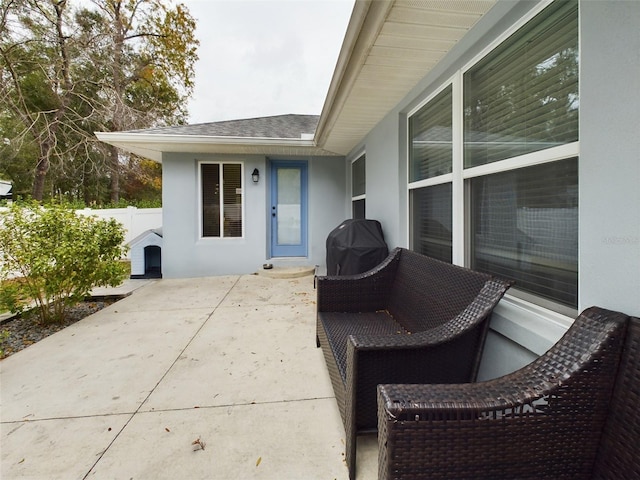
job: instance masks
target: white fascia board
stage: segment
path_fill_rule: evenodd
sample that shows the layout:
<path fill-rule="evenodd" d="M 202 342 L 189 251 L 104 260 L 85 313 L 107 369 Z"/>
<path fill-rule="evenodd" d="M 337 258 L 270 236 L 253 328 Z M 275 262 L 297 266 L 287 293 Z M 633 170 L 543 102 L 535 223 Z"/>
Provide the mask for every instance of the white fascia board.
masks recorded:
<path fill-rule="evenodd" d="M 156 161 L 161 162 L 163 152 L 204 152 L 207 146 L 212 147 L 212 153 L 216 146 L 239 147 L 262 147 L 266 149 L 275 147 L 304 148 L 317 149 L 316 142 L 312 139 L 267 138 L 253 137 L 221 137 L 190 135 L 177 135 L 113 132 L 95 132 L 96 137 L 101 141 Z"/>

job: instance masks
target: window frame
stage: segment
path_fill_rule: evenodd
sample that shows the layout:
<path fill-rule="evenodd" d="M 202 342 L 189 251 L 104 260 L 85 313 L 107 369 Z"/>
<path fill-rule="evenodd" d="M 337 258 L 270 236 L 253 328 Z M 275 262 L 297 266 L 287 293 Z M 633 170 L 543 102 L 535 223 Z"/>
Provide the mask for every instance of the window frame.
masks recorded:
<path fill-rule="evenodd" d="M 244 162 L 240 161 L 212 160 L 197 160 L 198 191 L 198 239 L 205 241 L 224 241 L 241 240 L 245 238 L 245 212 L 246 196 L 245 166 Z M 240 165 L 240 187 L 242 191 L 241 213 L 242 229 L 240 236 L 224 236 L 224 221 L 221 222 L 220 228 L 221 232 L 220 236 L 204 236 L 204 228 L 203 223 L 204 219 L 203 202 L 203 178 L 202 165 L 219 165 L 221 174 L 220 220 L 224 220 L 224 199 L 223 188 L 224 180 L 223 175 L 224 169 L 224 165 Z"/>
<path fill-rule="evenodd" d="M 579 162 L 580 140 L 573 142 L 540 150 L 482 165 L 464 168 L 464 75 L 494 50 L 551 4 L 555 0 L 545 0 L 530 11 L 467 62 L 450 77 L 441 82 L 432 90 L 414 107 L 405 114 L 406 173 L 407 191 L 406 205 L 407 219 L 407 237 L 411 242 L 413 229 L 411 206 L 411 190 L 452 182 L 452 264 L 467 266 L 471 265 L 471 215 L 470 180 L 479 177 L 557 161 L 577 156 Z M 411 149 L 410 118 L 450 85 L 452 85 L 452 172 L 432 178 L 410 182 L 410 153 Z M 516 285 L 510 289 L 507 297 L 515 298 L 517 302 L 530 304 L 535 308 L 547 309 L 555 315 L 574 317 L 578 310 L 528 292 L 518 290 Z"/>
<path fill-rule="evenodd" d="M 351 215 L 353 219 L 354 203 L 360 201 L 364 201 L 364 211 L 365 215 L 364 218 L 366 218 L 366 152 L 362 151 L 362 152 L 355 156 L 353 160 L 350 163 L 350 179 L 351 201 Z M 364 163 L 364 168 L 365 174 L 364 181 L 365 189 L 365 193 L 356 195 L 355 196 L 353 191 L 354 171 L 354 166 L 356 162 L 360 161 L 361 159 Z"/>
<path fill-rule="evenodd" d="M 407 186 L 407 210 L 409 218 L 407 223 L 408 231 L 409 247 L 413 249 L 414 229 L 411 220 L 413 216 L 412 191 L 450 183 L 452 188 L 452 264 L 462 264 L 456 253 L 456 231 L 457 221 L 456 183 L 454 179 L 459 173 L 456 163 L 456 157 L 458 153 L 458 130 L 460 126 L 456 117 L 457 93 L 456 74 L 441 84 L 415 107 L 409 111 L 406 117 L 406 133 L 407 157 L 406 161 L 407 169 L 406 176 Z M 411 154 L 412 144 L 410 122 L 412 116 L 416 114 L 446 90 L 451 85 L 452 95 L 452 172 L 410 182 L 411 174 Z"/>

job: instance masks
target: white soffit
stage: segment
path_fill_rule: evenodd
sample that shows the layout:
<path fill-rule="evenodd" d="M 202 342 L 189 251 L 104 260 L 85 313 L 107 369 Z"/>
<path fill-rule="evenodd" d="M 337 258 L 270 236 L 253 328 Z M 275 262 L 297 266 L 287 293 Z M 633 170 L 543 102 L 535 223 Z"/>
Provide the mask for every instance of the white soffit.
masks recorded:
<path fill-rule="evenodd" d="M 415 0 L 377 1 L 357 0 L 329 90 L 316 135 L 316 142 L 326 150 L 347 155 L 364 136 L 429 72 L 494 4 L 497 0 Z"/>

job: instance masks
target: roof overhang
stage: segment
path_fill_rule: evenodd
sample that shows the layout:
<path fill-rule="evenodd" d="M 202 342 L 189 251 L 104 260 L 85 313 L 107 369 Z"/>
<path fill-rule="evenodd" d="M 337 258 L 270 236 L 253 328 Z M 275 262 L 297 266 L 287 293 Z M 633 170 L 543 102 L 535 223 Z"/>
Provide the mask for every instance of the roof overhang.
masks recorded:
<path fill-rule="evenodd" d="M 161 162 L 163 153 L 230 154 L 281 156 L 320 156 L 337 155 L 317 147 L 314 141 L 310 139 L 283 139 L 236 137 L 223 137 L 188 135 L 148 134 L 137 132 L 96 132 L 95 134 L 99 140 L 140 156 Z"/>
<path fill-rule="evenodd" d="M 96 136 L 102 141 L 128 151 L 161 162 L 163 152 L 319 156 L 346 155 L 429 73 L 491 8 L 498 0 L 455 1 L 451 0 L 427 0 L 419 2 L 408 0 L 356 0 L 328 92 L 313 140 L 304 138 L 296 139 L 207 136 L 136 132 L 97 132 Z"/>
<path fill-rule="evenodd" d="M 431 0 L 420 2 L 405 0 L 387 1 L 357 0 L 352 14 L 316 132 L 316 143 L 327 150 L 346 155 L 434 68 L 494 4 L 497 0 L 454 1 L 448 0 Z"/>

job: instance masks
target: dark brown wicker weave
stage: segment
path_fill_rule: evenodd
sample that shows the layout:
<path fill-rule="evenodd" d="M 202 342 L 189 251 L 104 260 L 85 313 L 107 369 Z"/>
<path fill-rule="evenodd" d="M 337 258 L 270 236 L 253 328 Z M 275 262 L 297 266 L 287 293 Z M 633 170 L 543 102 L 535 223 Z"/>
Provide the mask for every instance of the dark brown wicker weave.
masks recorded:
<path fill-rule="evenodd" d="M 379 414 L 379 479 L 586 479 L 591 478 L 640 479 L 640 464 L 637 447 L 640 437 L 640 321 L 619 313 L 594 307 L 583 312 L 559 342 L 540 358 L 516 372 L 494 380 L 472 384 L 452 385 L 379 385 L 378 390 Z"/>
<path fill-rule="evenodd" d="M 405 249 L 395 249 L 381 265 L 366 273 L 352 276 L 317 277 L 317 344 L 322 347 L 346 433 L 346 459 L 351 479 L 355 474 L 356 434 L 376 430 L 377 424 L 376 386 L 381 383 L 450 383 L 469 382 L 475 379 L 491 313 L 508 288 L 509 283 L 484 274 L 436 260 Z"/>

